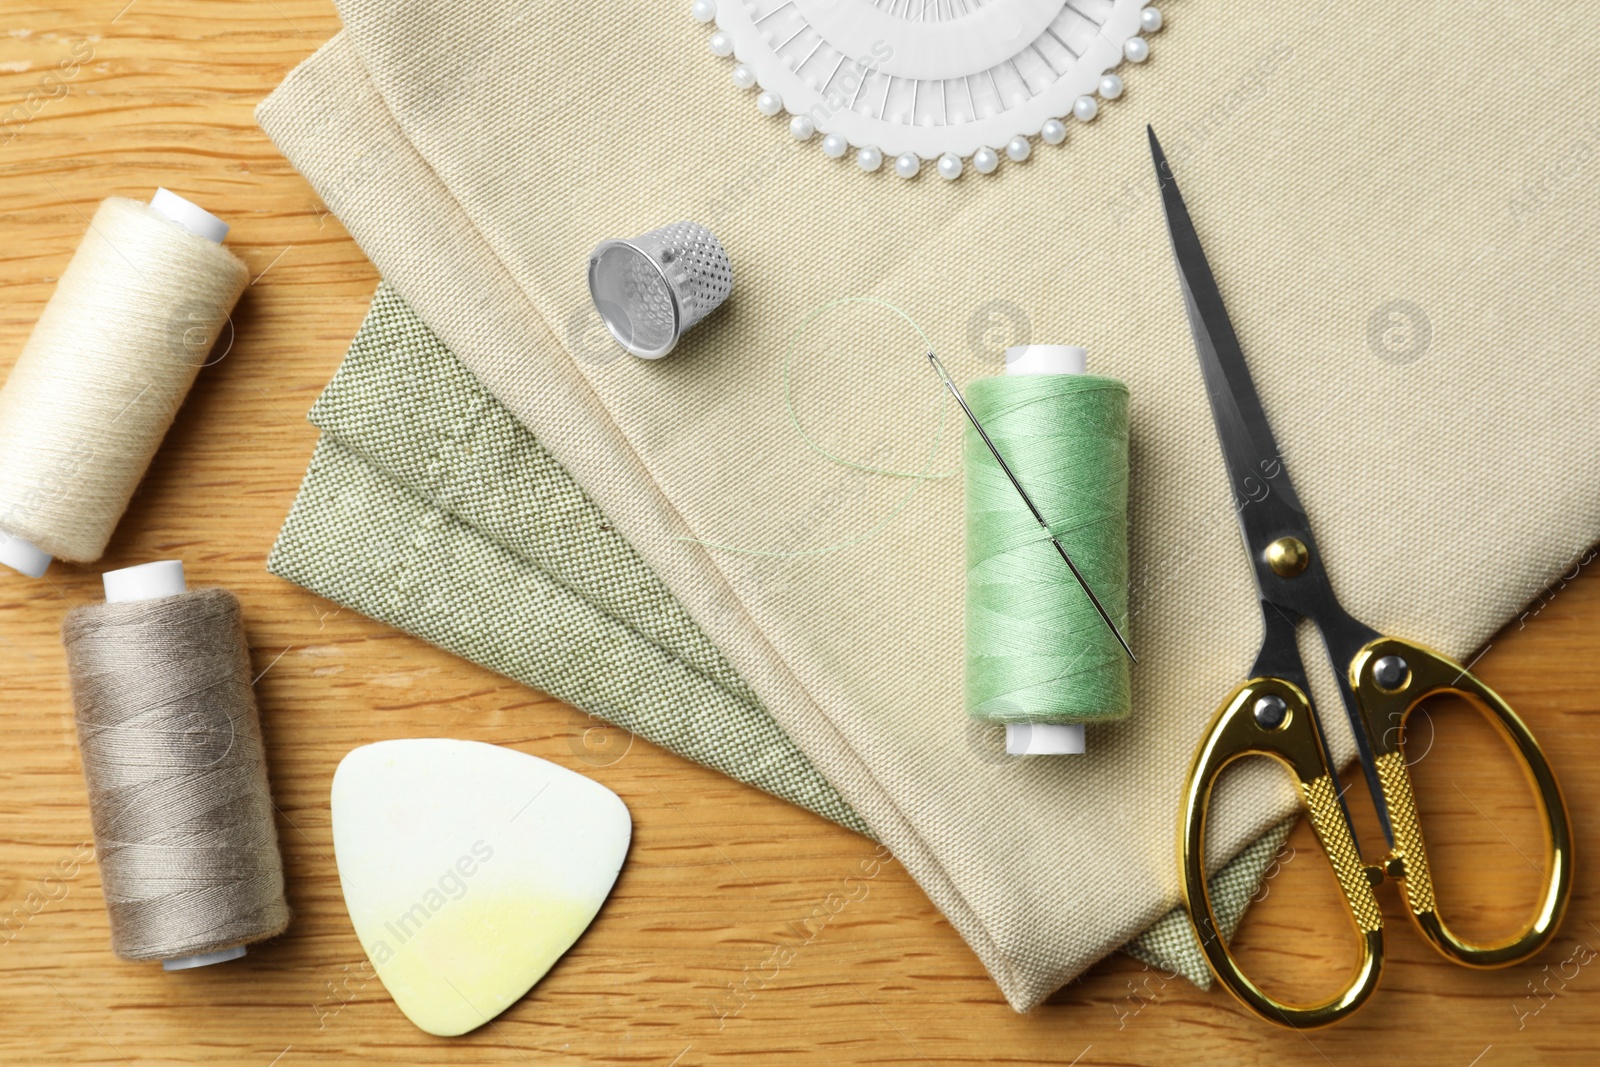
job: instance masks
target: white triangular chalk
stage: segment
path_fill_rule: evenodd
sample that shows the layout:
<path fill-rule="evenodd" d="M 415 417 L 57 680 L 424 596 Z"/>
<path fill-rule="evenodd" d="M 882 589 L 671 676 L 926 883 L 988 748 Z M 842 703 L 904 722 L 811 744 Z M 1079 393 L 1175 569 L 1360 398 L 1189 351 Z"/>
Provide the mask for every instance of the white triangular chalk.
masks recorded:
<path fill-rule="evenodd" d="M 620 797 L 599 784 L 555 764 L 507 748 L 471 741 L 421 739 L 385 741 L 355 749 L 342 760 L 331 787 L 333 838 L 346 903 L 359 940 L 399 1009 L 422 1030 L 440 1036 L 458 1035 L 485 1024 L 525 994 L 585 931 L 613 887 L 631 839 L 631 818 Z"/>

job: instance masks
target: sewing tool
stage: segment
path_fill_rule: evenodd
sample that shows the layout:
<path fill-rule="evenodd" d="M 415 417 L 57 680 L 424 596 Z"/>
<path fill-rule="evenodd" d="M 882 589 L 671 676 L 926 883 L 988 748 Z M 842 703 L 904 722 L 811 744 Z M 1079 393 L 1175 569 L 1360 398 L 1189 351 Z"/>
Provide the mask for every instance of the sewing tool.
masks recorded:
<path fill-rule="evenodd" d="M 1137 658 L 1109 615 L 1034 502 L 1004 459 L 980 421 L 931 348 L 927 353 L 928 358 L 943 382 L 953 395 L 986 448 L 1015 491 L 1021 498 L 1035 522 L 1046 533 L 1047 538 L 1070 570 L 1105 625 L 1113 634 L 1130 660 L 1137 663 Z"/>
<path fill-rule="evenodd" d="M 114 950 L 123 959 L 161 960 L 166 971 L 200 967 L 242 957 L 248 944 L 276 936 L 287 927 L 289 915 L 240 603 L 222 589 L 188 591 L 181 562 L 164 561 L 107 573 L 103 579 L 107 601 L 71 611 L 62 624 L 83 764 Z"/>
<path fill-rule="evenodd" d="M 359 940 L 396 1005 L 416 1026 L 436 1036 L 457 1036 L 489 1022 L 528 991 L 584 933 L 613 887 L 631 839 L 631 816 L 612 791 L 572 771 L 512 749 L 476 742 L 442 739 L 388 740 L 354 749 L 341 761 L 332 785 L 333 838 L 344 897 Z"/>
<path fill-rule="evenodd" d="M 1124 79 L 1112 71 L 1120 62 L 1141 63 L 1151 54 L 1146 35 L 1162 28 L 1162 13 L 1142 0 L 1011 0 L 997 4 L 909 4 L 817 3 L 756 4 L 694 0 L 690 10 L 695 21 L 716 23 L 706 42 L 714 55 L 730 58 L 732 84 L 755 94 L 754 107 L 761 115 L 781 118 L 796 141 L 820 140 L 823 155 L 838 160 L 853 148 L 860 171 L 876 172 L 888 159 L 900 178 L 915 178 L 925 161 L 937 159 L 937 174 L 947 181 L 961 177 L 965 160 L 980 174 L 993 173 L 1004 159 L 1019 163 L 1030 157 L 1032 136 L 1048 146 L 1066 142 L 1069 123 L 1093 121 L 1103 104 L 1124 95 Z"/>
<path fill-rule="evenodd" d="M 0 393 L 0 562 L 32 577 L 42 576 L 53 557 L 88 563 L 99 558 L 249 278 L 246 265 L 221 245 L 228 225 L 180 197 L 160 189 L 149 205 L 117 197 L 103 201 Z"/>
<path fill-rule="evenodd" d="M 724 248 L 709 228 L 686 221 L 652 230 L 633 239 L 603 241 L 590 256 L 587 278 L 592 299 L 605 326 L 621 346 L 637 357 L 654 360 L 668 354 L 684 334 L 725 301 L 733 287 L 732 267 Z"/>
<path fill-rule="evenodd" d="M 966 693 L 968 713 L 976 718 L 1006 723 L 1006 752 L 1015 755 L 1081 754 L 1085 749 L 1084 722 L 1120 720 L 1130 712 L 1129 667 L 1134 655 L 1093 586 L 1111 590 L 1116 613 L 1125 614 L 1128 405 L 1127 387 L 1113 379 L 1086 375 L 1086 351 L 1067 345 L 1028 345 L 1008 349 L 1004 376 L 976 380 L 964 397 L 931 349 L 927 357 L 972 424 L 964 445 L 967 527 Z M 1077 585 L 1074 589 L 1041 543 L 1041 529 Z M 1084 565 L 1081 570 L 1061 538 L 1071 539 Z"/>
<path fill-rule="evenodd" d="M 1417 643 L 1380 634 L 1345 613 L 1331 587 L 1318 546 L 1290 478 L 1194 226 L 1153 129 L 1149 137 L 1181 288 L 1246 548 L 1259 591 L 1265 637 L 1249 678 L 1226 697 L 1196 751 L 1183 799 L 1178 838 L 1182 897 L 1213 972 L 1245 1005 L 1269 1021 L 1292 1027 L 1315 1027 L 1340 1021 L 1365 1003 L 1377 986 L 1384 960 L 1384 930 L 1374 887 L 1385 878 L 1398 879 L 1413 922 L 1424 938 L 1451 962 L 1478 968 L 1505 966 L 1530 957 L 1550 940 L 1563 917 L 1571 892 L 1572 846 L 1566 801 L 1537 741 L 1509 705 L 1467 668 Z M 1212 788 L 1225 766 L 1246 755 L 1266 755 L 1289 767 L 1360 938 L 1360 960 L 1346 987 L 1324 1000 L 1298 1004 L 1276 1000 L 1245 976 L 1217 929 L 1205 880 L 1205 830 Z M 1545 881 L 1534 916 L 1519 934 L 1485 945 L 1455 935 L 1438 911 L 1404 750 L 1405 720 L 1425 699 L 1445 692 L 1464 697 L 1489 719 L 1514 750 L 1537 794 L 1545 829 Z M 1364 862 L 1295 641 L 1298 620 L 1309 620 L 1322 633 L 1388 850 L 1376 863 Z"/>

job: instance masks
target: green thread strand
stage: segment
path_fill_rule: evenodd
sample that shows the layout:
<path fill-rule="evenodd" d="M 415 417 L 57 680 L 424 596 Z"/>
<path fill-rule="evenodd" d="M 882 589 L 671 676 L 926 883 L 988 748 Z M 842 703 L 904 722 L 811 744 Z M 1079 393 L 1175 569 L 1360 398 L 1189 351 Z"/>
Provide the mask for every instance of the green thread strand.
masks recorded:
<path fill-rule="evenodd" d="M 734 554 L 771 559 L 789 559 L 828 554 L 864 543 L 894 522 L 912 501 L 924 481 L 948 478 L 951 474 L 933 472 L 945 434 L 950 405 L 943 389 L 938 390 L 939 418 L 924 465 L 919 471 L 904 471 L 863 464 L 836 454 L 819 445 L 803 426 L 793 400 L 792 377 L 796 346 L 809 326 L 822 315 L 838 307 L 849 304 L 877 305 L 888 310 L 908 324 L 921 340 L 923 351 L 932 350 L 932 344 L 923 328 L 902 309 L 884 300 L 874 297 L 853 296 L 836 299 L 814 309 L 790 335 L 783 364 L 783 392 L 785 405 L 791 426 L 809 449 L 827 460 L 850 469 L 891 477 L 911 479 L 912 483 L 883 517 L 868 529 L 843 541 L 809 549 L 778 551 L 739 546 L 693 537 L 676 537 L 676 541 Z"/>
<path fill-rule="evenodd" d="M 1071 723 L 1123 719 L 1130 711 L 1130 673 L 1126 656 L 976 433 L 969 426 L 963 439 L 967 516 L 966 685 L 968 714 L 987 721 Z M 1125 632 L 1127 612 L 1128 389 L 1116 379 L 1085 375 L 1023 375 L 978 379 L 965 391 L 968 403 L 1111 616 Z"/>
<path fill-rule="evenodd" d="M 787 346 L 783 367 L 783 388 L 785 405 L 792 427 L 810 449 L 842 466 L 871 473 L 915 479 L 940 479 L 951 477 L 951 473 L 930 473 L 933 453 L 920 471 L 902 471 L 863 464 L 835 454 L 819 445 L 803 427 L 793 399 L 793 367 L 797 345 L 813 321 L 836 308 L 848 304 L 874 305 L 886 309 L 905 322 L 919 336 L 924 351 L 933 349 L 932 343 L 923 328 L 902 309 L 887 301 L 874 297 L 852 296 L 833 300 L 813 310 L 792 333 Z M 940 392 L 940 423 L 934 439 L 935 451 L 942 436 L 948 407 Z"/>

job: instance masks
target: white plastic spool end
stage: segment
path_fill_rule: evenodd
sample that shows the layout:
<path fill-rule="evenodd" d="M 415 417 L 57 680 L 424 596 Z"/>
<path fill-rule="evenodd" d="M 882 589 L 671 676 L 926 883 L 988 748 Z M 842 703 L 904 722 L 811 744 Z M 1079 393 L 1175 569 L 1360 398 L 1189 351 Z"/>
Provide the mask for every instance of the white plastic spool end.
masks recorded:
<path fill-rule="evenodd" d="M 200 968 L 239 959 L 247 954 L 247 946 L 240 945 L 200 955 L 163 960 L 162 965 L 164 971 L 179 971 Z"/>
<path fill-rule="evenodd" d="M 1033 755 L 1081 755 L 1087 750 L 1084 724 L 1008 723 L 1006 727 L 1006 751 L 1008 755 L 1018 756 Z"/>
<path fill-rule="evenodd" d="M 53 557 L 22 537 L 0 530 L 0 564 L 8 567 L 30 578 L 42 578 L 52 561 Z"/>
<path fill-rule="evenodd" d="M 1067 345 L 1021 345 L 1008 348 L 1005 354 L 1005 375 L 1075 374 L 1080 375 L 1086 373 L 1087 352 L 1085 348 Z"/>
<path fill-rule="evenodd" d="M 1006 753 L 1016 756 L 1051 755 L 1079 755 L 1086 751 L 1084 724 L 1022 723 L 1008 723 L 1006 727 Z M 1086 373 L 1087 351 L 1084 347 L 1065 345 L 1024 345 L 1007 348 L 1005 355 L 1005 375 L 1010 376 L 1068 374 L 1081 375 Z"/>
<path fill-rule="evenodd" d="M 182 561 L 159 561 L 104 573 L 102 578 L 107 603 L 122 603 L 151 600 L 178 595 L 188 591 Z"/>
<path fill-rule="evenodd" d="M 159 188 L 150 202 L 151 209 L 189 232 L 220 245 L 230 231 L 230 226 L 220 219 L 184 198 L 163 188 Z"/>

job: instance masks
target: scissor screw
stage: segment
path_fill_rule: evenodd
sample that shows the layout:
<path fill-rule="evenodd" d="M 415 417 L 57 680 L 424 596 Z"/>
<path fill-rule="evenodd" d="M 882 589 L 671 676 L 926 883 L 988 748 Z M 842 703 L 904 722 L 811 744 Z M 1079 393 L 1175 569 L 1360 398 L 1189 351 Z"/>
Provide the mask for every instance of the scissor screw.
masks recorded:
<path fill-rule="evenodd" d="M 1373 666 L 1373 678 L 1379 688 L 1385 692 L 1396 692 L 1406 687 L 1409 682 L 1411 673 L 1408 665 L 1404 659 L 1396 655 L 1386 655 L 1377 659 Z"/>
<path fill-rule="evenodd" d="M 1285 536 L 1270 543 L 1265 550 L 1264 555 L 1265 560 L 1274 573 L 1283 578 L 1293 578 L 1305 570 L 1309 562 L 1309 551 L 1303 542 L 1293 536 Z"/>
<path fill-rule="evenodd" d="M 1268 694 L 1258 698 L 1253 707 L 1253 716 L 1258 725 L 1264 729 L 1271 730 L 1278 729 L 1285 723 L 1288 713 L 1287 703 L 1280 696 Z"/>

